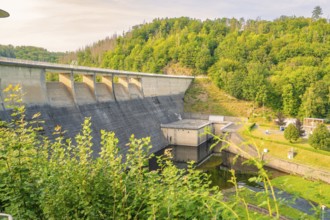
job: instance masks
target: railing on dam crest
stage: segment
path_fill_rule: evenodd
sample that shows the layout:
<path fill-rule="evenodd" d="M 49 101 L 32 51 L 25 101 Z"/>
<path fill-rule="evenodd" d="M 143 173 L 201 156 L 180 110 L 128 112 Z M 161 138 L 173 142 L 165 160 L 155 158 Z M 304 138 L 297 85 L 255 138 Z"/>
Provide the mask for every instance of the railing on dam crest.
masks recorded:
<path fill-rule="evenodd" d="M 89 67 L 41 62 L 4 58 L 0 57 L 0 89 L 2 90 L 11 84 L 20 84 L 22 88 L 23 102 L 27 105 L 48 105 L 61 107 L 62 106 L 79 105 L 110 101 L 123 101 L 147 97 L 165 96 L 174 95 L 183 95 L 195 77 L 187 76 L 174 76 L 158 74 L 151 74 Z M 57 74 L 58 82 L 47 82 L 46 77 L 47 73 Z M 75 74 L 82 76 L 82 82 L 75 81 Z"/>

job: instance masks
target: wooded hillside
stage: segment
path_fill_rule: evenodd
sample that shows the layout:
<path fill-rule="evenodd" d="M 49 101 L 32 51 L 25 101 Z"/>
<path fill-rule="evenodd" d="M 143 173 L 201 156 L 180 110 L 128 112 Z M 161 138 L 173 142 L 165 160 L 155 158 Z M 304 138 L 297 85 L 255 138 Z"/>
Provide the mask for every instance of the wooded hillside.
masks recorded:
<path fill-rule="evenodd" d="M 254 101 L 260 105 L 266 105 L 289 116 L 312 117 L 330 117 L 330 59 L 329 55 L 330 47 L 330 25 L 327 20 L 317 17 L 311 18 L 282 16 L 274 21 L 234 19 L 226 18 L 202 21 L 185 17 L 175 18 L 156 19 L 152 22 L 135 26 L 122 36 L 115 36 L 102 40 L 76 52 L 70 53 L 60 59 L 61 63 L 70 63 L 78 61 L 78 65 L 97 66 L 114 69 L 169 74 L 185 74 L 192 75 L 207 74 L 211 77 L 215 84 L 231 95 L 240 99 Z M 24 58 L 31 55 L 35 59 L 40 59 L 33 53 L 13 53 L 18 58 Z M 11 54 L 11 50 L 5 53 Z M 54 60 L 51 56 L 49 60 Z"/>
<path fill-rule="evenodd" d="M 53 62 L 58 62 L 59 58 L 59 57 L 63 57 L 64 53 L 60 52 L 50 52 L 43 48 L 31 46 L 15 46 L 17 47 L 10 45 L 0 45 L 0 56 L 4 57 L 21 59 L 38 61 Z"/>
<path fill-rule="evenodd" d="M 218 86 L 237 98 L 254 101 L 284 112 L 286 115 L 306 117 L 329 117 L 330 111 L 329 97 L 330 83 L 330 59 L 329 55 L 330 47 L 330 25 L 326 19 L 316 19 L 300 17 L 290 17 L 282 16 L 274 21 L 234 19 L 224 18 L 220 19 L 203 21 L 184 17 L 167 19 L 155 19 L 153 22 L 136 26 L 123 36 L 113 38 L 113 48 L 102 55 L 104 59 L 100 59 L 100 54 L 92 56 L 93 47 L 89 47 L 84 51 L 79 51 L 77 57 L 79 64 L 135 71 L 178 74 L 208 74 Z M 97 47 L 103 47 L 99 43 Z"/>

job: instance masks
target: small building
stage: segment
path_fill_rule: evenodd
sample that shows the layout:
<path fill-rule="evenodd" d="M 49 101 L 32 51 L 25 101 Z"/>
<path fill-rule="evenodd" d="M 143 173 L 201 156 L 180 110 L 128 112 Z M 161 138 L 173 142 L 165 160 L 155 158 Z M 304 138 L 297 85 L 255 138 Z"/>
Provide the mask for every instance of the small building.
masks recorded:
<path fill-rule="evenodd" d="M 206 120 L 185 119 L 183 120 L 177 121 L 167 124 L 161 124 L 161 128 L 165 137 L 169 143 L 169 144 L 174 145 L 179 145 L 198 146 L 206 141 L 211 138 L 211 135 L 206 133 L 206 129 L 211 133 L 213 133 L 213 128 L 212 123 Z"/>
<path fill-rule="evenodd" d="M 323 124 L 325 121 L 325 119 L 315 118 L 304 118 L 303 125 L 304 131 L 305 129 L 306 134 L 312 134 L 313 130 L 320 124 Z"/>
<path fill-rule="evenodd" d="M 293 118 L 288 118 L 284 120 L 285 123 L 284 127 L 287 127 L 291 124 L 295 125 L 297 121 L 297 119 Z"/>
<path fill-rule="evenodd" d="M 198 162 L 202 160 L 212 153 L 209 148 L 208 140 L 212 140 L 213 136 L 210 134 L 214 134 L 214 129 L 211 121 L 206 120 L 188 119 L 184 119 L 182 120 L 167 124 L 161 124 L 161 129 L 170 146 L 172 147 L 173 160 L 179 162 L 195 161 Z"/>

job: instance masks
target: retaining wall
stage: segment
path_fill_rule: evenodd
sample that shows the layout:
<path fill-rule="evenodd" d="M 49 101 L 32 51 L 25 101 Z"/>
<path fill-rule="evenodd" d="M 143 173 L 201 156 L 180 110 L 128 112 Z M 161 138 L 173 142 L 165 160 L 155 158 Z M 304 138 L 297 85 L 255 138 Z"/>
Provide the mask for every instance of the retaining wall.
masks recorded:
<path fill-rule="evenodd" d="M 315 179 L 323 181 L 330 184 L 330 172 L 320 169 L 322 168 L 313 167 L 297 163 L 296 162 L 282 159 L 273 157 L 269 155 L 265 154 L 262 158 L 266 161 L 266 166 L 288 173 L 303 176 L 311 179 Z M 236 133 L 230 133 L 227 138 L 232 143 L 226 150 L 232 153 L 237 154 L 244 158 L 259 157 L 254 147 L 244 143 L 244 139 Z"/>

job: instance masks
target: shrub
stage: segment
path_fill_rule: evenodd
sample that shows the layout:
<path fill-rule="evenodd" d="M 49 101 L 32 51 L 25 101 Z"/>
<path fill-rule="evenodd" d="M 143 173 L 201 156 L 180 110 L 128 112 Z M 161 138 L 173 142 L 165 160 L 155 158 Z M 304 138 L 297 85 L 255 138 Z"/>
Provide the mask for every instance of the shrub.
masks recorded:
<path fill-rule="evenodd" d="M 290 143 L 292 143 L 292 141 L 297 141 L 300 136 L 299 131 L 294 124 L 289 124 L 287 128 L 284 131 L 284 137 L 288 140 L 289 140 Z"/>
<path fill-rule="evenodd" d="M 101 150 L 98 158 L 92 158 L 93 146 L 90 117 L 83 122 L 81 132 L 76 137 L 74 146 L 71 139 L 66 140 L 60 127 L 55 128 L 55 141 L 51 142 L 42 136 L 38 131 L 39 127 L 35 120 L 40 114 L 35 115 L 33 120 L 26 121 L 25 106 L 17 106 L 12 109 L 12 121 L 0 127 L 0 210 L 11 214 L 17 219 L 160 219 L 230 219 L 239 217 L 232 209 L 232 205 L 223 202 L 222 195 L 217 187 L 211 187 L 208 175 L 200 171 L 194 169 L 191 163 L 186 171 L 176 168 L 170 160 L 158 157 L 160 169 L 156 171 L 149 171 L 148 166 L 149 159 L 153 156 L 148 154 L 150 147 L 150 138 L 137 139 L 132 136 L 129 143 L 129 148 L 125 159 L 119 154 L 118 141 L 113 132 L 101 131 Z M 15 102 L 17 95 L 10 96 Z"/>
<path fill-rule="evenodd" d="M 313 134 L 310 135 L 309 140 L 310 145 L 316 149 L 327 150 L 329 151 L 330 149 L 330 132 L 327 127 L 323 124 L 320 124 L 314 129 Z"/>

